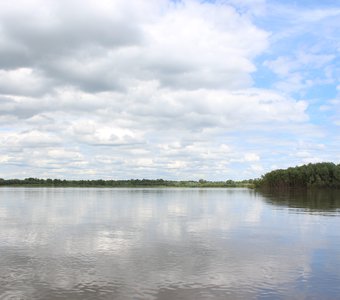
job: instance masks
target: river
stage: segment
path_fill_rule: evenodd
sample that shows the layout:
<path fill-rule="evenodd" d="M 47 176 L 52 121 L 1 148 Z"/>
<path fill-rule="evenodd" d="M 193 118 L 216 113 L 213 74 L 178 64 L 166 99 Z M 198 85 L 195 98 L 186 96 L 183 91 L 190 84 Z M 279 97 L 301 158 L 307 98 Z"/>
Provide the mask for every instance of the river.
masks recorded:
<path fill-rule="evenodd" d="M 321 191 L 278 194 L 261 193 L 248 189 L 127 189 L 63 188 L 16 188 L 2 187 L 0 191 L 0 299 L 215 299 L 338 299 L 340 294 L 340 191 Z"/>

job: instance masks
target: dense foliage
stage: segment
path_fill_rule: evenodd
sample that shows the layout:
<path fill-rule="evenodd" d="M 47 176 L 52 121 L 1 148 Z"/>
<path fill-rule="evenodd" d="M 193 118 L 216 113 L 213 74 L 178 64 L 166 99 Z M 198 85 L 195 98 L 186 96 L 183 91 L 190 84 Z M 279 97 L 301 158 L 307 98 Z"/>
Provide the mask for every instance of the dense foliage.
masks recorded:
<path fill-rule="evenodd" d="M 309 188 L 313 187 L 322 188 L 340 188 L 340 166 L 333 163 L 316 163 L 285 169 L 281 169 L 272 171 L 266 174 L 257 182 L 257 186 L 261 187 L 274 188 Z"/>
<path fill-rule="evenodd" d="M 0 186 L 37 186 L 60 187 L 251 187 L 253 180 L 235 181 L 231 180 L 214 182 L 212 181 L 207 181 L 202 179 L 198 181 L 172 181 L 160 179 L 146 179 L 138 180 L 140 179 L 122 180 L 68 180 L 52 179 L 40 179 L 36 178 L 16 179 L 0 179 Z"/>
<path fill-rule="evenodd" d="M 0 186 L 36 186 L 59 187 L 124 187 L 128 188 L 133 187 L 223 187 L 250 187 L 284 189 L 291 188 L 309 188 L 313 187 L 322 188 L 340 188 L 340 166 L 333 163 L 317 163 L 284 169 L 280 169 L 272 171 L 266 174 L 260 179 L 237 181 L 230 180 L 222 181 L 207 181 L 202 179 L 197 181 L 177 181 L 158 179 L 141 179 L 119 180 L 72 180 L 50 179 L 27 178 L 25 179 L 0 179 Z"/>

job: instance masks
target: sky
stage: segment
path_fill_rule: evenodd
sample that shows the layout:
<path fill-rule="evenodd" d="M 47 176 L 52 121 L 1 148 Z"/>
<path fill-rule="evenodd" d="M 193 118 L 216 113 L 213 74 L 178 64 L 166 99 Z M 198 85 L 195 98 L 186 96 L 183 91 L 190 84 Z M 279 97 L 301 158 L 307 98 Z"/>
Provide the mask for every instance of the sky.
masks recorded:
<path fill-rule="evenodd" d="M 336 0 L 315 1 L 311 0 L 218 0 L 214 1 L 184 0 L 19 0 L 17 1 L 0 1 L 0 178 L 24 178 L 101 179 L 159 178 L 175 180 L 235 180 L 256 178 L 274 169 L 325 161 L 340 163 L 340 2 Z"/>

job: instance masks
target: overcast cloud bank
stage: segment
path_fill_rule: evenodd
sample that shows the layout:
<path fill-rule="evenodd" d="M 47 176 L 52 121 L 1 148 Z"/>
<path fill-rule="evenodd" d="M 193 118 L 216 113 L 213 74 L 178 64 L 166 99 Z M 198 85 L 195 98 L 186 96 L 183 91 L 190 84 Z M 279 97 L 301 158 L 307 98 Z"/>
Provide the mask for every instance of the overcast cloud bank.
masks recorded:
<path fill-rule="evenodd" d="M 0 3 L 0 149 L 1 177 L 104 178 L 145 178 L 226 180 L 256 177 L 273 168 L 323 160 L 340 161 L 338 149 L 339 141 L 339 66 L 338 22 L 333 21 L 340 15 L 340 7 L 311 7 L 298 11 L 285 2 L 277 1 L 214 1 L 210 2 L 153 0 L 149 1 L 62 1 L 37 0 Z M 317 36 L 308 29 L 316 27 L 329 34 Z M 281 23 L 272 19 L 282 14 Z"/>

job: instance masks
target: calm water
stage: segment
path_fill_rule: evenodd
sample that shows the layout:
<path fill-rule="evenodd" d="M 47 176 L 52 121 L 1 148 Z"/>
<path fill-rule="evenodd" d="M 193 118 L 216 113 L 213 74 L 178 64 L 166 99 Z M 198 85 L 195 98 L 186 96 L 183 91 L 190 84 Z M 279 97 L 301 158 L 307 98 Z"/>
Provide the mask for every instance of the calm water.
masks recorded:
<path fill-rule="evenodd" d="M 277 195 L 261 194 L 245 189 L 81 189 L 25 188 L 0 188 L 0 299 L 232 299 L 340 299 L 340 192 L 297 193 Z"/>

